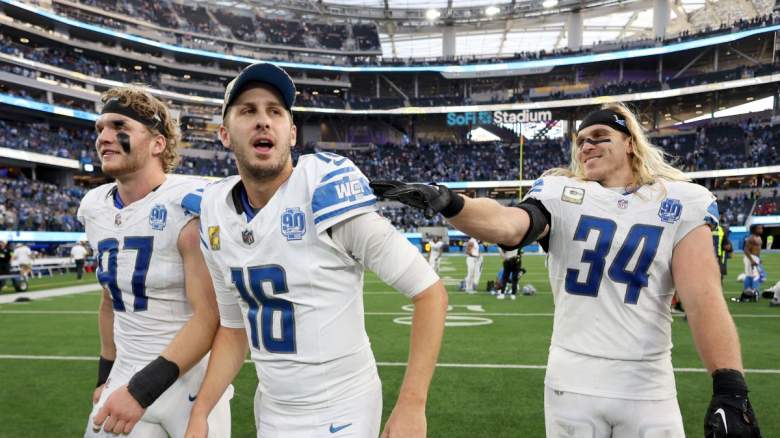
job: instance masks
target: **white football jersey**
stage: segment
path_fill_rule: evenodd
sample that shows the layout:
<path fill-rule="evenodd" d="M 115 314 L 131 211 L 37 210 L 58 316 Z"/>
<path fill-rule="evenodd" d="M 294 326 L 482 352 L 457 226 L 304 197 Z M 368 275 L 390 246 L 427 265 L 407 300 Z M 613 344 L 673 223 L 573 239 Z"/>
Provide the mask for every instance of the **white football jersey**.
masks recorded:
<path fill-rule="evenodd" d="M 548 251 L 549 276 L 555 302 L 554 324 L 546 384 L 554 389 L 599 396 L 635 399 L 668 399 L 676 396 L 671 358 L 671 300 L 675 290 L 670 267 L 674 246 L 696 227 L 705 224 L 705 218 L 718 219 L 716 199 L 706 188 L 691 183 L 666 181 L 642 187 L 634 194 L 603 188 L 599 183 L 558 176 L 537 179 L 527 196 L 539 200 L 551 214 L 550 235 L 541 241 Z"/>
<path fill-rule="evenodd" d="M 480 256 L 480 245 L 478 240 L 472 237 L 468 240 L 467 244 L 471 244 L 471 248 L 469 249 L 467 245 L 467 256 L 476 257 Z"/>
<path fill-rule="evenodd" d="M 444 242 L 440 240 L 441 241 L 435 242 L 431 242 L 431 253 L 437 255 L 437 256 L 442 254 L 445 244 Z"/>
<path fill-rule="evenodd" d="M 341 222 L 376 210 L 376 200 L 364 175 L 349 159 L 333 154 L 301 155 L 289 179 L 280 186 L 268 203 L 252 217 L 245 212 L 244 203 L 237 198 L 242 187 L 238 176 L 229 177 L 206 188 L 201 209 L 201 231 L 205 257 L 214 280 L 222 326 L 246 330 L 263 397 L 280 404 L 316 406 L 350 398 L 369 388 L 379 378 L 364 325 L 363 286 L 363 266 L 331 240 L 328 229 Z"/>
<path fill-rule="evenodd" d="M 23 245 L 18 247 L 14 251 L 14 256 L 18 264 L 24 265 L 28 265 L 32 264 L 32 251 L 27 245 Z"/>
<path fill-rule="evenodd" d="M 114 312 L 114 340 L 117 350 L 117 357 L 132 363 L 144 364 L 154 359 L 164 350 L 180 329 L 191 317 L 192 311 L 185 294 L 183 264 L 177 245 L 180 231 L 194 216 L 190 206 L 197 207 L 200 201 L 199 193 L 208 181 L 188 177 L 168 175 L 164 183 L 144 198 L 123 207 L 115 199 L 116 183 L 106 184 L 89 191 L 82 200 L 78 212 L 79 220 L 84 224 L 88 240 L 96 256 L 98 280 L 111 294 Z"/>

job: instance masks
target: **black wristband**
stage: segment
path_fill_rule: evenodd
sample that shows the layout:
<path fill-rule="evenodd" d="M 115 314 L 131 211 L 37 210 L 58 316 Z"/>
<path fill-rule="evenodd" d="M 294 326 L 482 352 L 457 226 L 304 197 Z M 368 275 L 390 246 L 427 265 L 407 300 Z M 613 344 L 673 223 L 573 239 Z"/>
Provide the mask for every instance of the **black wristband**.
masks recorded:
<path fill-rule="evenodd" d="M 443 216 L 447 218 L 451 218 L 455 216 L 460 213 L 464 206 L 465 202 L 462 196 L 458 194 L 453 192 L 445 186 L 438 186 L 449 192 L 450 196 L 450 201 L 440 212 Z"/>
<path fill-rule="evenodd" d="M 114 363 L 114 361 L 106 359 L 100 355 L 99 360 L 98 377 L 96 387 L 103 385 L 107 381 Z"/>
<path fill-rule="evenodd" d="M 144 409 L 148 407 L 174 383 L 178 379 L 180 371 L 177 364 L 159 355 L 157 358 L 135 374 L 130 380 L 127 386 L 128 391 Z"/>
<path fill-rule="evenodd" d="M 733 369 L 717 369 L 712 373 L 713 383 L 713 395 L 734 395 L 746 397 L 748 393 L 747 385 L 741 372 Z"/>

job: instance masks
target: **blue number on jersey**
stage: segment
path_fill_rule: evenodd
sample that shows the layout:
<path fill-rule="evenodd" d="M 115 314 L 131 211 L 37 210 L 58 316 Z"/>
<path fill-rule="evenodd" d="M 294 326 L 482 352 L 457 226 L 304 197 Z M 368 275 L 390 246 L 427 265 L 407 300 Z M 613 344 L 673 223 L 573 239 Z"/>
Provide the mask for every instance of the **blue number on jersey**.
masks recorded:
<path fill-rule="evenodd" d="M 136 261 L 131 281 L 134 298 L 133 311 L 147 311 L 148 299 L 145 293 L 145 282 L 151 259 L 153 247 L 153 236 L 140 237 L 134 236 L 124 238 L 124 250 L 137 250 Z M 116 239 L 110 238 L 98 242 L 98 264 L 97 277 L 99 282 L 108 289 L 111 295 L 114 311 L 126 311 L 122 297 L 122 293 L 117 282 L 117 257 L 120 245 Z M 107 267 L 103 268 L 103 255 L 108 251 L 108 260 Z"/>
<path fill-rule="evenodd" d="M 663 228 L 649 225 L 635 224 L 630 230 L 624 242 L 609 268 L 608 275 L 613 281 L 626 284 L 627 288 L 624 302 L 628 304 L 637 304 L 641 289 L 648 285 L 648 272 L 657 251 Z M 565 290 L 571 294 L 597 297 L 605 266 L 605 259 L 610 249 L 617 227 L 616 223 L 612 220 L 583 215 L 580 219 L 574 237 L 574 241 L 586 241 L 592 229 L 599 233 L 594 250 L 584 250 L 581 262 L 591 264 L 585 283 L 578 282 L 579 270 L 571 268 L 567 269 L 565 281 Z M 633 271 L 628 271 L 627 267 L 641 243 L 642 248 Z"/>
<path fill-rule="evenodd" d="M 256 348 L 260 348 L 257 326 L 257 317 L 258 309 L 261 313 L 261 320 L 262 342 L 267 351 L 273 353 L 296 353 L 294 310 L 294 304 L 286 300 L 270 298 L 263 292 L 263 283 L 270 283 L 273 295 L 288 293 L 286 281 L 286 273 L 282 267 L 277 265 L 265 265 L 248 268 L 249 284 L 252 295 L 251 296 L 246 287 L 242 268 L 231 268 L 231 280 L 238 290 L 239 294 L 249 305 L 248 320 L 250 327 L 252 345 Z M 279 337 L 275 337 L 273 333 L 274 312 L 281 312 L 281 332 Z"/>
<path fill-rule="evenodd" d="M 565 279 L 565 287 L 568 292 L 576 295 L 597 296 L 605 265 L 605 258 L 610 248 L 617 226 L 614 221 L 588 216 L 582 216 L 575 232 L 574 241 L 586 241 L 591 231 L 596 229 L 599 233 L 594 250 L 583 250 L 581 261 L 591 265 L 584 284 L 577 281 L 579 270 L 568 268 Z"/>
<path fill-rule="evenodd" d="M 662 227 L 640 224 L 635 224 L 629 231 L 623 244 L 610 267 L 608 274 L 610 278 L 616 282 L 628 284 L 624 302 L 628 304 L 637 304 L 641 288 L 648 286 L 648 272 L 656 254 L 663 230 Z M 627 266 L 642 241 L 642 248 L 633 271 L 627 271 Z"/>

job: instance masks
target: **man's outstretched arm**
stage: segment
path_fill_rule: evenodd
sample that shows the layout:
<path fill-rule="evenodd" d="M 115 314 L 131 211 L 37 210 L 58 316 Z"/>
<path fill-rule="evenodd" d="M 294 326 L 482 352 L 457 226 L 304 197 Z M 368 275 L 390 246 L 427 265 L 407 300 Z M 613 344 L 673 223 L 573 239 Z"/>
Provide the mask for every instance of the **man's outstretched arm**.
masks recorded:
<path fill-rule="evenodd" d="M 431 217 L 437 213 L 444 215 L 451 224 L 461 231 L 480 240 L 498 243 L 510 247 L 516 246 L 522 242 L 529 243 L 546 235 L 549 230 L 549 219 L 544 217 L 539 208 L 521 204 L 521 208 L 507 207 L 490 198 L 468 198 L 455 193 L 444 186 L 432 184 L 405 183 L 398 181 L 376 180 L 371 182 L 371 186 L 378 197 L 398 201 L 423 211 L 426 216 Z M 532 229 L 532 239 L 526 239 L 528 229 Z"/>

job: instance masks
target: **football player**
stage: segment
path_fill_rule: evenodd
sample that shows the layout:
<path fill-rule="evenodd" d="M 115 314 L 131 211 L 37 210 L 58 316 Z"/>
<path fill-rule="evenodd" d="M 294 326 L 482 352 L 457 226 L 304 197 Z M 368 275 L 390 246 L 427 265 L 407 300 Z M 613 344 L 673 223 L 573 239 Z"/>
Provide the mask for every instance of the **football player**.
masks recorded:
<path fill-rule="evenodd" d="M 747 396 L 738 337 L 721 290 L 718 265 L 713 253 L 711 236 L 705 218 L 717 221 L 717 206 L 711 193 L 701 186 L 687 182 L 684 174 L 665 162 L 662 151 L 649 143 L 636 117 L 622 104 L 612 103 L 587 115 L 579 126 L 569 168 L 552 170 L 536 181 L 518 208 L 503 206 L 490 198 L 466 199 L 441 185 L 405 184 L 394 181 L 376 181 L 371 184 L 377 194 L 423 209 L 429 215 L 439 211 L 457 228 L 470 235 L 516 249 L 537 240 L 549 254 L 549 276 L 555 302 L 553 332 L 545 382 L 545 423 L 547 436 L 639 437 L 644 436 L 684 437 L 683 424 L 677 400 L 671 356 L 671 325 L 670 302 L 676 288 L 687 310 L 688 320 L 697 349 L 713 380 L 714 393 L 705 420 L 705 437 L 760 437 L 759 427 Z"/>
<path fill-rule="evenodd" d="M 364 326 L 363 277 L 364 266 L 415 302 L 408 366 L 395 407 L 384 428 L 383 437 L 424 437 L 426 433 L 425 404 L 443 333 L 447 304 L 446 292 L 439 279 L 417 249 L 376 212 L 376 200 L 365 177 L 349 159 L 327 153 L 301 156 L 294 168 L 290 152 L 297 139 L 291 111 L 295 96 L 294 83 L 283 70 L 266 62 L 247 66 L 226 88 L 220 139 L 225 146 L 235 152 L 239 174 L 208 186 L 203 195 L 201 211 L 203 250 L 216 288 L 221 324 L 214 341 L 207 374 L 195 405 L 187 437 L 204 437 L 208 426 L 205 419 L 222 392 L 240 370 L 248 346 L 260 380 L 254 401 L 258 436 L 263 438 L 362 437 L 379 436 L 383 397 L 376 364 Z"/>
<path fill-rule="evenodd" d="M 437 274 L 440 268 L 441 259 L 445 244 L 441 237 L 437 235 L 434 235 L 430 244 L 429 263 L 432 267 Z"/>
<path fill-rule="evenodd" d="M 481 274 L 481 268 L 482 258 L 480 254 L 480 249 L 479 242 L 472 236 L 467 242 L 465 250 L 467 270 L 467 275 L 465 281 L 465 292 L 471 294 L 476 293 L 476 290 L 479 285 L 479 281 Z"/>
<path fill-rule="evenodd" d="M 199 192 L 206 182 L 166 174 L 175 168 L 180 134 L 177 124 L 164 104 L 141 88 L 123 87 L 109 90 L 101 97 L 104 105 L 95 125 L 97 133 L 96 147 L 104 173 L 117 180 L 89 191 L 82 200 L 78 214 L 97 259 L 97 277 L 104 289 L 99 315 L 101 346 L 98 377 L 85 437 L 114 436 L 119 433 L 141 438 L 182 437 L 185 433 L 191 407 L 195 399 L 207 365 L 206 355 L 218 325 L 218 313 L 212 284 L 199 247 L 199 223 L 191 208 L 199 205 Z M 227 390 L 210 419 L 214 437 L 230 437 L 229 399 L 232 393 Z"/>
<path fill-rule="evenodd" d="M 757 301 L 761 283 L 765 279 L 766 275 L 761 263 L 760 254 L 763 243 L 762 238 L 763 226 L 754 224 L 749 227 L 750 235 L 744 240 L 743 253 L 743 260 L 745 277 L 743 281 L 743 292 L 740 301 Z"/>

